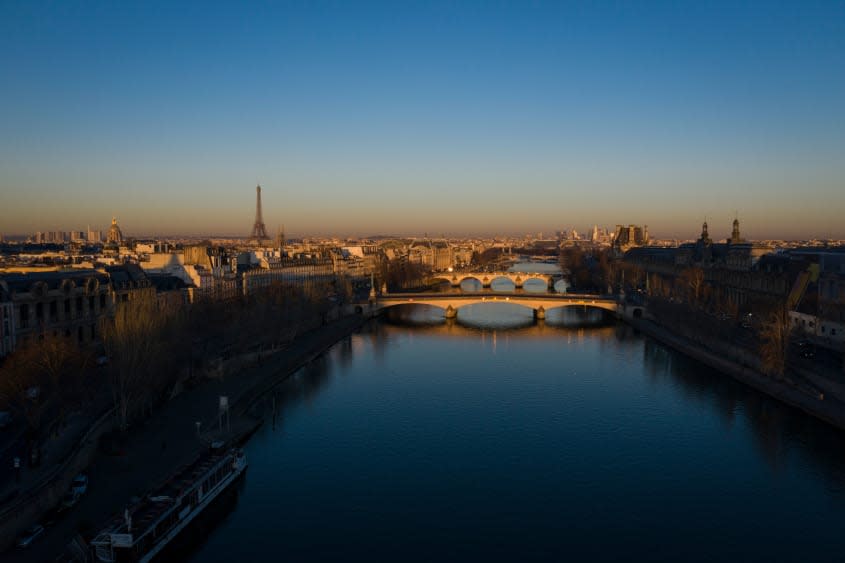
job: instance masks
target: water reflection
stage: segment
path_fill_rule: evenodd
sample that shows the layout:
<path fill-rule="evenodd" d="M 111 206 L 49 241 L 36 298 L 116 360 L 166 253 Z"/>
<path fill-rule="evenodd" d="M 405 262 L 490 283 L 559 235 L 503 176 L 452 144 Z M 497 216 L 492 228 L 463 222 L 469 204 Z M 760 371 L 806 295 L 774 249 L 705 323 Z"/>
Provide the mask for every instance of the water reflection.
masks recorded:
<path fill-rule="evenodd" d="M 248 470 L 226 490 L 219 494 L 205 510 L 201 513 L 178 535 L 167 546 L 157 557 L 156 561 L 183 561 L 202 548 L 213 533 L 237 510 L 239 498 L 246 486 L 245 482 L 248 476 Z"/>
<path fill-rule="evenodd" d="M 793 455 L 800 455 L 804 461 L 811 463 L 826 476 L 829 490 L 842 498 L 845 475 L 843 456 L 845 449 L 845 435 L 795 409 L 776 401 L 737 382 L 728 376 L 711 369 L 685 356 L 678 354 L 650 339 L 644 339 L 642 356 L 646 374 L 652 380 L 659 383 L 669 378 L 670 382 L 682 390 L 685 399 L 705 405 L 719 414 L 726 430 L 730 431 L 736 424 L 738 416 L 742 416 L 752 429 L 753 443 L 761 457 L 774 472 L 782 471 Z M 635 332 L 627 326 L 616 333 L 629 335 Z"/>
<path fill-rule="evenodd" d="M 368 558 L 413 561 L 450 560 L 606 560 L 637 559 L 670 561 L 835 560 L 843 544 L 839 523 L 845 509 L 843 435 L 656 343 L 595 310 L 564 309 L 537 324 L 527 310 L 503 304 L 504 308 L 469 310 L 455 321 L 444 321 L 440 311 L 416 305 L 394 310 L 386 320 L 371 323 L 275 389 L 260 407 L 272 421 L 249 445 L 251 480 L 240 505 L 196 556 L 195 561 L 261 560 L 276 552 L 296 561 Z"/>
<path fill-rule="evenodd" d="M 682 393 L 685 400 L 702 404 L 718 413 L 727 432 L 733 428 L 739 415 L 746 419 L 753 433 L 755 447 L 773 470 L 779 470 L 796 451 L 826 473 L 831 489 L 841 494 L 845 476 L 842 453 L 845 449 L 845 436 L 795 409 L 790 408 L 648 338 L 623 323 L 618 323 L 599 309 L 584 310 L 563 308 L 552 311 L 545 321 L 536 321 L 519 306 L 500 304 L 489 304 L 506 310 L 477 312 L 464 319 L 444 319 L 437 308 L 421 305 L 395 307 L 383 322 L 368 323 L 355 337 L 346 338 L 335 346 L 330 354 L 320 356 L 292 377 L 280 384 L 263 404 L 263 415 L 275 418 L 283 413 L 286 405 L 312 401 L 332 381 L 332 363 L 342 368 L 352 365 L 356 359 L 355 340 L 367 340 L 367 347 L 359 347 L 358 353 L 374 353 L 381 363 L 391 343 L 392 330 L 407 328 L 422 336 L 477 339 L 495 351 L 501 343 L 510 344 L 510 338 L 575 342 L 588 338 L 595 339 L 606 352 L 628 354 L 640 351 L 646 377 L 654 385 L 669 384 Z"/>
<path fill-rule="evenodd" d="M 533 327 L 539 328 L 531 334 L 542 334 L 545 327 L 567 329 L 582 327 L 598 327 L 615 325 L 615 320 L 612 314 L 602 309 L 577 306 L 559 307 L 547 309 L 545 320 L 535 320 L 532 309 L 515 303 L 489 302 L 459 307 L 457 319 L 446 319 L 442 308 L 430 305 L 412 304 L 404 304 L 391 307 L 386 311 L 385 318 L 389 323 L 424 328 L 434 327 L 434 332 L 438 332 L 436 327 L 448 328 L 456 324 L 470 329 L 529 330 Z"/>

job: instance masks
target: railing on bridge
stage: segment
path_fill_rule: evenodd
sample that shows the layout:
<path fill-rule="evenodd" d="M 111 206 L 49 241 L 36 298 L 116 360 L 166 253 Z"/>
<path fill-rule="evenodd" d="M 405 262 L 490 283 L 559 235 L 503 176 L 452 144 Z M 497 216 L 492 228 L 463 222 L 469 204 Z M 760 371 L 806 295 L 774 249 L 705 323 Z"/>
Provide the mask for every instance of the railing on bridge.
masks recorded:
<path fill-rule="evenodd" d="M 464 306 L 482 303 L 511 303 L 533 309 L 536 318 L 543 319 L 547 309 L 563 307 L 590 307 L 604 309 L 616 314 L 618 310 L 618 302 L 616 296 L 610 295 L 580 294 L 564 294 L 513 292 L 509 293 L 488 291 L 484 292 L 434 293 L 405 293 L 376 296 L 369 305 L 376 311 L 395 306 L 410 304 L 429 305 L 444 309 L 446 318 L 455 318 L 458 309 Z"/>

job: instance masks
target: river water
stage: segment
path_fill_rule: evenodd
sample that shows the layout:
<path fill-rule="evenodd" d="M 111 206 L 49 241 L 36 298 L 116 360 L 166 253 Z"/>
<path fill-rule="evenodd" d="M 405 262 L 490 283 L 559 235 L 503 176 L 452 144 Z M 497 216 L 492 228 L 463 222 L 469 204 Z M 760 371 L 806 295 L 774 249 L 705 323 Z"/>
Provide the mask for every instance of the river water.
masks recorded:
<path fill-rule="evenodd" d="M 458 321 L 445 322 L 436 309 L 408 305 L 343 341 L 285 383 L 263 403 L 267 422 L 245 447 L 250 465 L 236 497 L 192 552 L 191 561 L 527 561 L 842 561 L 845 556 L 845 441 L 839 433 L 674 352 L 593 310 L 550 310 L 546 321 L 536 325 L 529 310 L 501 302 L 460 309 Z"/>

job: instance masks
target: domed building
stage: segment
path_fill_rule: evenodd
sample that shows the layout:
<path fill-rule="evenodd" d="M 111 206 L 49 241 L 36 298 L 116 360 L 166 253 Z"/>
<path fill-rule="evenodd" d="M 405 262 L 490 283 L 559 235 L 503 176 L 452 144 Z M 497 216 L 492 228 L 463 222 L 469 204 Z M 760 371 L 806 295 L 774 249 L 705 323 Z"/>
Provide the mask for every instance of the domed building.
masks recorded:
<path fill-rule="evenodd" d="M 123 236 L 121 230 L 118 225 L 116 220 L 117 219 L 113 217 L 111 225 L 107 234 L 106 243 L 118 245 L 123 242 Z"/>

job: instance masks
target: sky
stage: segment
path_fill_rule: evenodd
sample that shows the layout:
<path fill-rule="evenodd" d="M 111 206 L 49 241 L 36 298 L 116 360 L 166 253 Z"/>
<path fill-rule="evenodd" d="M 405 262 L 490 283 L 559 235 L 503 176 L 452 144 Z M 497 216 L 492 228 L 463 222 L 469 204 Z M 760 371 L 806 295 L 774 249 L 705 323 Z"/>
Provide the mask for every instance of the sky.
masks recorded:
<path fill-rule="evenodd" d="M 358 2 L 126 2 L 2 0 L 0 12 L 0 234 L 107 227 L 114 215 L 127 235 L 192 234 L 249 235 L 255 216 L 255 184 L 262 184 L 264 220 L 271 234 L 282 224 L 288 234 L 430 234 L 513 233 L 646 223 L 652 236 L 694 238 L 706 218 L 713 238 L 726 238 L 737 215 L 748 238 L 845 237 L 845 1 L 746 2 Z"/>

